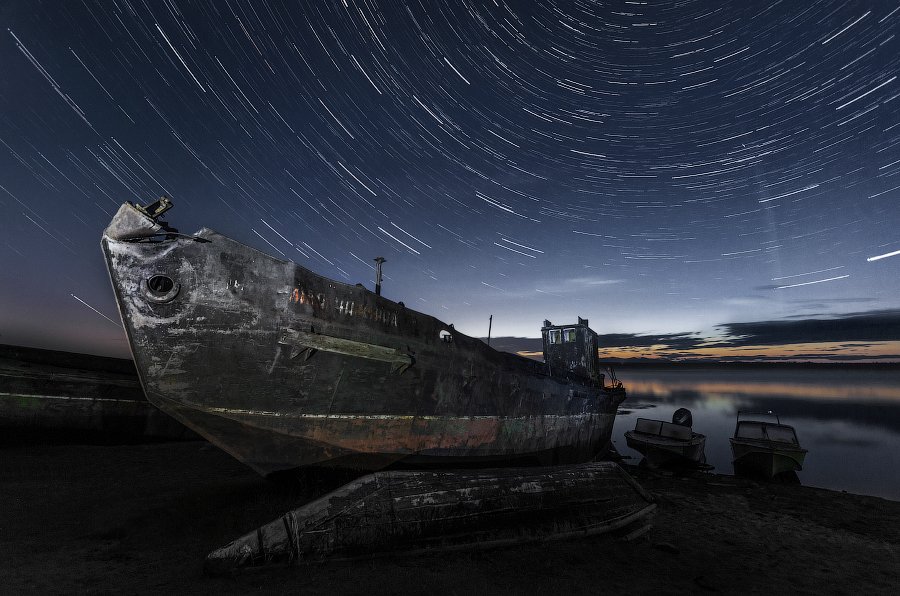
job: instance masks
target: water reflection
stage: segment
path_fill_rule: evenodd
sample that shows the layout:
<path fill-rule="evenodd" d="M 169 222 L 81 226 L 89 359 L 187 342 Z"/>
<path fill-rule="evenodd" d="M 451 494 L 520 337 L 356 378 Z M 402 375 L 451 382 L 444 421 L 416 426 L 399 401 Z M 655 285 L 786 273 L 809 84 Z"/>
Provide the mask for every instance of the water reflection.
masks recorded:
<path fill-rule="evenodd" d="M 795 426 L 801 445 L 810 450 L 803 469 L 797 476 L 803 484 L 900 500 L 900 479 L 893 472 L 900 468 L 900 371 L 878 370 L 752 369 L 625 369 L 616 371 L 630 393 L 616 422 L 614 440 L 618 451 L 639 461 L 641 455 L 625 446 L 624 432 L 633 429 L 638 417 L 669 420 L 678 407 L 687 407 L 693 412 L 693 431 L 707 435 L 706 461 L 714 466 L 717 473 L 733 474 L 729 441 L 734 431 L 737 410 L 774 411 L 781 416 L 782 422 Z"/>

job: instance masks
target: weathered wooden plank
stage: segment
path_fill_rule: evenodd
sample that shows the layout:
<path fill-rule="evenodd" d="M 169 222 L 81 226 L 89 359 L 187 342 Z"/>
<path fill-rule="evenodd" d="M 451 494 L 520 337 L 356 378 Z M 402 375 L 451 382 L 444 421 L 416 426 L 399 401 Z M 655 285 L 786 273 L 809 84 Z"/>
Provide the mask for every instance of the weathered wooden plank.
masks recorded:
<path fill-rule="evenodd" d="M 292 358 L 305 351 L 308 359 L 313 352 L 317 350 L 354 357 L 390 363 L 393 371 L 401 373 L 413 364 L 413 358 L 408 354 L 403 353 L 398 349 L 365 342 L 292 329 L 288 329 L 283 332 L 279 343 L 289 346 L 293 349 Z"/>

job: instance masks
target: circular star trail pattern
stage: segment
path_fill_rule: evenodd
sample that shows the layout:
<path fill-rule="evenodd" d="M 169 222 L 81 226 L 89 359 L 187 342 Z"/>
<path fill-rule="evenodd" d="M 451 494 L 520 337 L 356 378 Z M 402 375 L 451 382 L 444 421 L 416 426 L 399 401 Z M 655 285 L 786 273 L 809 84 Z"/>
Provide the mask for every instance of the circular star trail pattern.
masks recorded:
<path fill-rule="evenodd" d="M 372 257 L 386 256 L 384 295 L 450 322 L 471 335 L 486 335 L 488 314 L 494 314 L 494 335 L 535 335 L 543 318 L 564 322 L 586 315 L 601 333 L 713 332 L 716 324 L 895 309 L 900 305 L 896 250 L 900 250 L 900 45 L 900 9 L 887 2 L 714 2 L 698 1 L 626 2 L 195 2 L 122 0 L 112 2 L 14 3 L 0 12 L 5 31 L 0 43 L 0 205 L 4 210 L 1 254 L 6 335 L 123 343 L 97 243 L 100 233 L 120 203 L 170 195 L 177 206 L 169 218 L 184 232 L 204 225 L 333 278 L 372 285 Z"/>

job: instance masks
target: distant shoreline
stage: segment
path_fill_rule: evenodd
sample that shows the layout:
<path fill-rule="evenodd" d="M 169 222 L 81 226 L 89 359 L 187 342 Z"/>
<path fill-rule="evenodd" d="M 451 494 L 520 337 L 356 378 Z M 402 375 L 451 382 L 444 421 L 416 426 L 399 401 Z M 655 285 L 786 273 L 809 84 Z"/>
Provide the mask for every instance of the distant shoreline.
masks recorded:
<path fill-rule="evenodd" d="M 900 370 L 900 362 L 868 362 L 762 361 L 740 360 L 718 361 L 708 360 L 677 361 L 657 359 L 604 359 L 601 356 L 600 365 L 606 367 L 637 369 L 735 369 L 841 369 L 864 370 Z M 136 375 L 132 358 L 122 358 L 23 346 L 0 344 L 0 357 L 56 366 Z"/>
<path fill-rule="evenodd" d="M 22 346 L 0 344 L 0 359 L 68 368 L 135 376 L 138 376 L 132 359 L 96 355 Z"/>
<path fill-rule="evenodd" d="M 642 368 L 697 369 L 725 369 L 729 368 L 744 369 L 778 368 L 783 369 L 831 369 L 878 370 L 900 370 L 900 362 L 823 362 L 805 361 L 795 362 L 773 361 L 667 361 L 645 360 L 636 361 L 618 360 L 600 360 L 602 366 L 611 366 L 617 368 Z"/>

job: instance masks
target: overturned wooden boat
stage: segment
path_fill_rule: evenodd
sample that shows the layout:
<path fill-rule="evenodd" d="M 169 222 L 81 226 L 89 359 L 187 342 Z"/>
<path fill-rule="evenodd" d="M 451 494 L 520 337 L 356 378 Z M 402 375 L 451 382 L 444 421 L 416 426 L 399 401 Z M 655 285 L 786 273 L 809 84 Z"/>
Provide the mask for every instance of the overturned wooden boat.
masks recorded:
<path fill-rule="evenodd" d="M 758 473 L 770 478 L 778 475 L 802 470 L 807 450 L 801 447 L 795 430 L 792 426 L 781 423 L 778 415 L 771 412 L 742 412 L 738 411 L 734 436 L 730 440 L 734 464 L 736 471 L 744 470 Z M 758 420 L 759 416 L 768 416 L 770 420 Z M 757 419 L 747 419 L 752 415 Z"/>
<path fill-rule="evenodd" d="M 647 464 L 652 467 L 697 467 L 706 463 L 705 450 L 706 436 L 692 431 L 692 416 L 689 410 L 680 408 L 673 413 L 672 422 L 638 418 L 634 430 L 625 432 L 627 446 L 642 454 Z"/>
<path fill-rule="evenodd" d="M 622 537 L 633 538 L 648 530 L 654 506 L 651 496 L 614 462 L 596 462 L 545 468 L 515 468 L 443 471 L 384 471 L 362 477 L 317 500 L 293 510 L 206 556 L 205 571 L 210 574 L 221 574 L 254 567 L 362 557 L 399 552 L 423 553 L 470 548 L 486 548 L 540 541 L 567 539 L 617 531 Z"/>
<path fill-rule="evenodd" d="M 120 312 L 144 391 L 152 403 L 263 475 L 309 465 L 378 470 L 392 465 L 487 466 L 564 464 L 588 461 L 608 447 L 617 406 L 626 398 L 621 383 L 606 384 L 600 370 L 597 335 L 582 318 L 575 325 L 544 324 L 544 363 L 496 350 L 441 321 L 363 288 L 328 279 L 292 262 L 272 257 L 206 228 L 193 235 L 182 235 L 159 218 L 172 204 L 165 197 L 145 207 L 124 203 L 103 234 L 102 245 Z"/>

